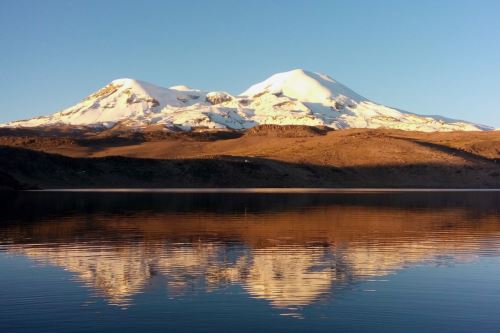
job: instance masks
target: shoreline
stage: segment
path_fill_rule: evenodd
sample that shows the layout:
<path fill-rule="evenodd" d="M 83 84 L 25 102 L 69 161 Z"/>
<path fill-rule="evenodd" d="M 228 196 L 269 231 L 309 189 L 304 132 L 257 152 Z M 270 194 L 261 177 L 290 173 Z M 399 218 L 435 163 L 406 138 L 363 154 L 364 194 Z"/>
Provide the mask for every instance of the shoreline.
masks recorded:
<path fill-rule="evenodd" d="M 26 190 L 21 190 L 21 192 L 64 192 L 93 193 L 91 192 L 100 193 L 232 193 L 281 194 L 279 193 L 288 194 L 302 194 L 354 193 L 386 193 L 430 192 L 500 192 L 500 188 L 408 188 L 66 188 L 62 189 L 48 189 Z"/>

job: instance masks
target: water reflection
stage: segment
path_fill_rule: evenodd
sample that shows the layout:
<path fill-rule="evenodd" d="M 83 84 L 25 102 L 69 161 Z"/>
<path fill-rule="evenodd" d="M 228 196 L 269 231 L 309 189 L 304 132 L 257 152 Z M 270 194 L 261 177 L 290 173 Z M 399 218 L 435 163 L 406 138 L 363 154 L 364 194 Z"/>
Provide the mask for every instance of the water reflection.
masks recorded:
<path fill-rule="evenodd" d="M 180 297 L 190 293 L 209 292 L 233 285 L 239 286 L 250 297 L 264 300 L 274 308 L 293 309 L 303 307 L 323 299 L 335 297 L 335 288 L 347 288 L 358 282 L 384 276 L 415 265 L 432 264 L 446 265 L 473 260 L 479 256 L 498 255 L 500 247 L 500 194 L 402 194 L 280 195 L 190 195 L 60 194 L 26 194 L 10 199 L 4 207 L 0 235 L 0 250 L 28 257 L 39 263 L 60 267 L 75 274 L 76 279 L 107 299 L 110 304 L 130 307 L 136 294 L 147 291 L 149 281 L 156 277 L 162 277 L 171 297 Z"/>

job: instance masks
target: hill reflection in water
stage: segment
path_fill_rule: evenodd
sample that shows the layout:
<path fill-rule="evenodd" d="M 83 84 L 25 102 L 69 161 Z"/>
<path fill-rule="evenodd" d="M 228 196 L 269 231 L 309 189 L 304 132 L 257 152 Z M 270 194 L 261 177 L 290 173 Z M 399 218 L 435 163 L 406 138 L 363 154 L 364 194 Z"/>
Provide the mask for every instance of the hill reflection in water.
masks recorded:
<path fill-rule="evenodd" d="M 155 277 L 164 279 L 170 297 L 176 297 L 195 292 L 208 292 L 232 285 L 240 286 L 248 296 L 264 300 L 276 308 L 295 309 L 326 299 L 334 298 L 336 288 L 348 290 L 354 283 L 385 276 L 416 265 L 443 264 L 474 260 L 478 256 L 498 255 L 500 247 L 500 193 L 424 193 L 302 194 L 228 194 L 66 193 L 24 193 L 4 201 L 0 230 L 0 250 L 28 257 L 39 263 L 60 267 L 74 273 L 76 279 L 107 299 L 108 303 L 123 306 L 133 306 L 134 295 L 147 291 L 149 281 Z"/>

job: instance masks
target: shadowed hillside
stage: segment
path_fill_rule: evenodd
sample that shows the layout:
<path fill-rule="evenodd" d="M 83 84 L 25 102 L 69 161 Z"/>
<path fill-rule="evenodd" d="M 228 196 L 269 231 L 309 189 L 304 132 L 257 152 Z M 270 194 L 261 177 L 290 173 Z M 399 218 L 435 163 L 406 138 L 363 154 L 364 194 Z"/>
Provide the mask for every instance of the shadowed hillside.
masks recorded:
<path fill-rule="evenodd" d="M 9 132 L 0 137 L 0 171 L 8 178 L 32 187 L 47 188 L 92 187 L 392 187 L 500 188 L 500 135 L 496 132 L 471 132 L 429 133 L 358 129 L 327 132 L 324 128 L 261 126 L 245 132 L 177 133 L 147 132 L 125 132 L 106 135 L 91 133 L 39 135 Z"/>

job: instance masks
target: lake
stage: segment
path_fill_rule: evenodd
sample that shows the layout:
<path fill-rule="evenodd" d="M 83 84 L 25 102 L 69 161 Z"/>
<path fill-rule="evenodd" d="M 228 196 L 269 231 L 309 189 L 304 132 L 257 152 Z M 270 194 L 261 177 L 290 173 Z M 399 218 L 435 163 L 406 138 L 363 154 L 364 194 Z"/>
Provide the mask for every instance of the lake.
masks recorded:
<path fill-rule="evenodd" d="M 470 191 L 429 192 L 339 191 L 282 192 L 265 191 L 227 192 L 207 191 L 203 193 L 149 191 L 77 192 L 26 192 L 2 195 L 0 209 L 0 332 L 174 332 L 211 331 L 232 332 L 285 331 L 308 332 L 338 331 L 361 332 L 498 332 L 500 328 L 500 192 Z"/>

